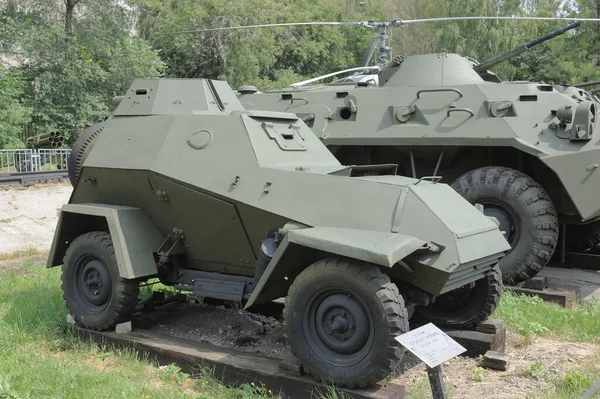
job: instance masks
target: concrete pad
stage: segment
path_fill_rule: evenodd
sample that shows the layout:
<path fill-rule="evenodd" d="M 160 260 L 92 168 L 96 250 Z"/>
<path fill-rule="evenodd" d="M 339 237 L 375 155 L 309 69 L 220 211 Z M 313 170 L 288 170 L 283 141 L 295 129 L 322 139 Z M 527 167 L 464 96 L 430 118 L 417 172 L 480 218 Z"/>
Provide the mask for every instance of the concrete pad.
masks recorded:
<path fill-rule="evenodd" d="M 0 189 L 0 254 L 33 249 L 45 251 L 50 249 L 60 210 L 63 204 L 67 203 L 72 191 L 71 185 L 59 184 L 59 185 L 24 187 L 11 187 L 7 189 Z"/>

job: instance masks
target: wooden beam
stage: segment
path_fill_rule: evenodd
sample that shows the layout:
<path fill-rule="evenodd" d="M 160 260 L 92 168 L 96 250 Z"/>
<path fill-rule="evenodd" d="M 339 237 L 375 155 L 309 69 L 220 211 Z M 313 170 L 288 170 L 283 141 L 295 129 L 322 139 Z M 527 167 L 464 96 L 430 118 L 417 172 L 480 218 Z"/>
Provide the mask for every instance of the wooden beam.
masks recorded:
<path fill-rule="evenodd" d="M 206 343 L 173 337 L 169 337 L 146 330 L 134 329 L 132 333 L 118 334 L 114 332 L 101 332 L 79 329 L 82 335 L 93 338 L 99 344 L 122 348 L 127 347 L 146 353 L 163 365 L 174 363 L 187 373 L 197 372 L 199 366 L 213 368 L 215 377 L 227 385 L 238 385 L 244 383 L 264 384 L 275 393 L 282 392 L 282 397 L 291 399 L 308 398 L 318 394 L 327 392 L 325 385 L 316 382 L 307 376 L 293 375 L 285 371 L 285 367 L 281 367 L 279 360 L 259 355 L 232 349 L 219 347 Z M 348 390 L 340 389 L 350 397 L 357 399 L 405 399 L 405 387 L 396 384 L 381 382 L 373 387 L 365 389 Z"/>
<path fill-rule="evenodd" d="M 440 327 L 445 333 L 468 350 L 461 356 L 476 357 L 484 354 L 488 351 L 504 352 L 505 348 L 506 334 L 503 320 L 493 319 L 487 319 L 473 330 L 457 329 L 446 327 Z M 421 324 L 411 323 L 411 330 L 418 328 Z"/>
<path fill-rule="evenodd" d="M 507 289 L 517 294 L 532 296 L 537 296 L 544 300 L 544 301 L 556 303 L 563 307 L 568 308 L 573 308 L 575 301 L 575 293 L 571 291 L 560 291 L 549 289 L 542 290 L 538 290 L 516 287 L 507 287 Z"/>

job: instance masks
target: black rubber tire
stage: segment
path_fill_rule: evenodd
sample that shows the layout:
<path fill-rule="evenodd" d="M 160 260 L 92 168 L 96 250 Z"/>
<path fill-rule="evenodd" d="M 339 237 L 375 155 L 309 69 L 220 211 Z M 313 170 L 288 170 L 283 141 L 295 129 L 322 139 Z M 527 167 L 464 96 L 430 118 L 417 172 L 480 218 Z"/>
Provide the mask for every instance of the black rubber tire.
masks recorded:
<path fill-rule="evenodd" d="M 600 243 L 600 220 L 592 223 L 581 225 L 568 225 L 566 229 L 567 230 L 566 239 L 566 247 L 567 251 L 580 253 L 589 251 L 597 248 Z"/>
<path fill-rule="evenodd" d="M 69 246 L 63 259 L 62 274 L 62 284 L 63 296 L 70 314 L 74 319 L 76 323 L 85 328 L 100 331 L 114 328 L 116 324 L 130 320 L 139 292 L 139 282 L 135 280 L 127 280 L 120 277 L 115 253 L 111 238 L 107 232 L 96 231 L 83 234 L 75 239 Z M 83 281 L 85 277 L 84 271 L 92 265 L 92 271 L 99 275 L 102 285 L 99 291 L 102 294 L 93 296 L 99 303 L 93 303 L 86 296 Z M 105 295 L 106 299 L 98 298 Z"/>
<path fill-rule="evenodd" d="M 327 258 L 314 263 L 299 274 L 289 289 L 284 308 L 284 325 L 292 351 L 299 360 L 305 372 L 317 380 L 332 382 L 337 385 L 351 388 L 372 385 L 383 379 L 396 369 L 404 353 L 404 348 L 393 338 L 409 330 L 408 317 L 404 301 L 397 288 L 384 273 L 371 264 L 339 258 Z M 357 347 L 334 351 L 326 346 L 327 337 L 333 345 L 351 345 Z M 337 331 L 333 325 L 340 314 L 345 323 L 343 332 Z M 353 330 L 343 339 L 332 337 L 336 334 L 346 334 L 346 328 Z M 335 300 L 348 301 L 343 306 Z M 355 325 L 364 327 L 356 330 Z M 323 312 L 318 318 L 319 311 Z"/>
<path fill-rule="evenodd" d="M 501 297 L 503 285 L 501 272 L 497 264 L 493 269 L 489 271 L 485 277 L 469 285 L 447 293 L 437 297 L 433 303 L 427 306 L 416 306 L 412 320 L 422 323 L 430 322 L 438 326 L 447 327 L 471 329 L 487 319 L 494 311 L 498 305 Z M 458 296 L 460 296 L 458 305 L 452 306 L 451 301 Z"/>
<path fill-rule="evenodd" d="M 69 179 L 73 187 L 75 187 L 81 168 L 81 167 L 97 138 L 104 129 L 105 121 L 98 123 L 91 126 L 82 131 L 72 147 L 72 150 L 67 162 L 67 167 Z"/>
<path fill-rule="evenodd" d="M 512 248 L 507 255 L 500 260 L 499 264 L 505 284 L 513 285 L 526 280 L 534 276 L 547 264 L 555 250 L 559 234 L 557 213 L 549 196 L 543 188 L 531 177 L 517 170 L 505 167 L 483 167 L 466 173 L 453 182 L 452 187 L 472 204 L 479 203 L 485 206 L 491 201 L 506 207 L 514 214 L 518 238 L 511 244 Z"/>

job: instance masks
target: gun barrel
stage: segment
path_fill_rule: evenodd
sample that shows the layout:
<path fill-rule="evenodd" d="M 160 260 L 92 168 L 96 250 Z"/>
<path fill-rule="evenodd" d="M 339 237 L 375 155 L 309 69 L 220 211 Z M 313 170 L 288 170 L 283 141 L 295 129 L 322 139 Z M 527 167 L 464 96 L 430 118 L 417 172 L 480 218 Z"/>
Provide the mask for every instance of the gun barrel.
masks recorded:
<path fill-rule="evenodd" d="M 516 56 L 546 41 L 554 38 L 562 34 L 581 25 L 581 21 L 577 21 L 567 26 L 556 30 L 555 30 L 547 34 L 504 53 L 491 58 L 473 67 L 476 72 L 482 72 L 508 59 Z"/>
<path fill-rule="evenodd" d="M 588 92 L 591 94 L 595 94 L 599 92 L 600 92 L 600 88 L 595 89 Z"/>
<path fill-rule="evenodd" d="M 600 84 L 600 81 L 593 81 L 589 82 L 584 82 L 573 85 L 571 86 L 576 87 L 580 87 L 580 88 L 592 86 Z"/>

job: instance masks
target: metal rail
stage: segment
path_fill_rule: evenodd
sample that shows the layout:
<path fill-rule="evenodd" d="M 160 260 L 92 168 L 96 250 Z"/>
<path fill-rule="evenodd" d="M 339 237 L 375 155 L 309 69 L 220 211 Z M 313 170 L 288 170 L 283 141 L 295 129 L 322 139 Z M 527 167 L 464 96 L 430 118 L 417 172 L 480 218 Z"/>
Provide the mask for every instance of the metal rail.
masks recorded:
<path fill-rule="evenodd" d="M 71 153 L 71 149 L 67 148 L 54 148 L 50 149 L 0 149 L 0 174 L 49 171 L 65 170 L 67 167 L 67 163 Z"/>
<path fill-rule="evenodd" d="M 21 185 L 26 186 L 36 184 L 63 182 L 68 181 L 68 172 L 65 170 L 60 170 L 58 171 L 28 172 L 10 173 L 0 174 L 0 186 L 14 186 Z"/>

